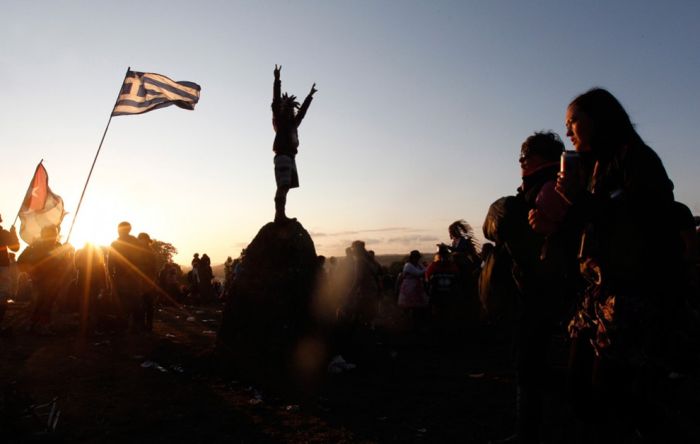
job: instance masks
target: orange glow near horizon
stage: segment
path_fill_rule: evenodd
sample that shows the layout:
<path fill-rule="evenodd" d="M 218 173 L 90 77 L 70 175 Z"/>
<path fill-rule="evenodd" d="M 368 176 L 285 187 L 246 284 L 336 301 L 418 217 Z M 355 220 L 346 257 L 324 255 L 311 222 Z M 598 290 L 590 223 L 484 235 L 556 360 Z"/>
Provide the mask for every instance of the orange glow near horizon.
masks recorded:
<path fill-rule="evenodd" d="M 81 211 L 77 220 L 69 241 L 76 249 L 82 248 L 87 243 L 97 246 L 108 246 L 117 238 L 116 227 L 110 215 L 105 212 L 95 211 Z M 70 228 L 70 221 L 64 221 L 63 228 L 67 230 Z M 68 232 L 62 233 L 62 237 L 61 241 L 65 242 Z"/>

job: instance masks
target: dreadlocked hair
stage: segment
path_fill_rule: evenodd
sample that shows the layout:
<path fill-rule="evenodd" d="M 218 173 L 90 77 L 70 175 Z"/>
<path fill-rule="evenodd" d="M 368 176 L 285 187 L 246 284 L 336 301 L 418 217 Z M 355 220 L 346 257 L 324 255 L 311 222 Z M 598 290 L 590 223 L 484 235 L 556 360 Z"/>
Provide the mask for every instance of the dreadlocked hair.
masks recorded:
<path fill-rule="evenodd" d="M 479 251 L 479 243 L 475 238 L 473 229 L 470 224 L 463 220 L 458 220 L 449 225 L 448 230 L 451 236 L 465 238 L 471 245 L 474 249 L 474 251 Z"/>
<path fill-rule="evenodd" d="M 286 93 L 284 93 L 281 98 L 283 108 L 284 107 L 288 107 L 291 109 L 298 109 L 300 106 L 296 99 L 297 99 L 295 95 L 289 95 Z"/>

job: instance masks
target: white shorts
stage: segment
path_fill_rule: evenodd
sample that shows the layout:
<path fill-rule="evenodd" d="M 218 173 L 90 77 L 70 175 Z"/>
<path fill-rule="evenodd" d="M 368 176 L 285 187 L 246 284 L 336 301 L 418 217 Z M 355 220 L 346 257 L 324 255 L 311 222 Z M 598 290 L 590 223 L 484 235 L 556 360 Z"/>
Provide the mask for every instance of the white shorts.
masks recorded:
<path fill-rule="evenodd" d="M 295 188 L 299 187 L 298 174 L 294 157 L 287 155 L 278 154 L 274 158 L 274 167 L 276 183 L 278 188 Z"/>

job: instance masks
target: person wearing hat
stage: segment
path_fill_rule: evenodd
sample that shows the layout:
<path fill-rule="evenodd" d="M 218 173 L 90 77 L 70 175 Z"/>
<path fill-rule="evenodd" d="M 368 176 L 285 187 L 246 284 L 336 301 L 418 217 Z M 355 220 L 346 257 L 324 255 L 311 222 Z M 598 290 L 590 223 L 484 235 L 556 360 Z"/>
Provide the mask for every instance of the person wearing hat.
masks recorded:
<path fill-rule="evenodd" d="M 19 242 L 14 225 L 8 230 L 4 230 L 0 225 L 0 326 L 6 311 L 7 301 L 11 296 L 13 286 L 9 250 L 16 252 L 19 248 Z M 0 224 L 3 218 L 0 215 Z"/>

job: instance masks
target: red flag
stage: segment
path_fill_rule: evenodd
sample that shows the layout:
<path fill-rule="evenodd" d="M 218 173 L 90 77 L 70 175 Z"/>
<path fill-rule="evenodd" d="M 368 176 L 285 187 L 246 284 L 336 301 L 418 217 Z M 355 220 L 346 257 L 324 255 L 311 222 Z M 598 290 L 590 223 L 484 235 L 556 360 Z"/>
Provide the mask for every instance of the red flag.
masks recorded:
<path fill-rule="evenodd" d="M 26 243 L 30 244 L 40 237 L 42 228 L 46 226 L 53 225 L 59 227 L 65 214 L 63 201 L 61 197 L 53 193 L 49 187 L 48 182 L 48 173 L 41 162 L 37 168 L 22 205 L 19 216 L 21 221 L 20 230 L 20 236 Z"/>

